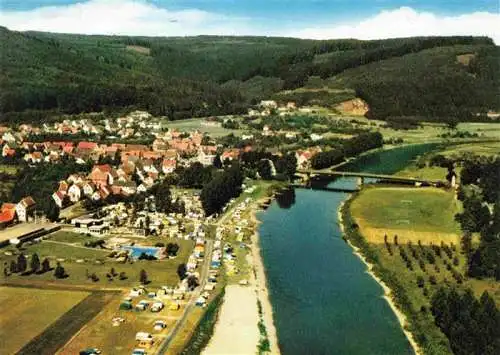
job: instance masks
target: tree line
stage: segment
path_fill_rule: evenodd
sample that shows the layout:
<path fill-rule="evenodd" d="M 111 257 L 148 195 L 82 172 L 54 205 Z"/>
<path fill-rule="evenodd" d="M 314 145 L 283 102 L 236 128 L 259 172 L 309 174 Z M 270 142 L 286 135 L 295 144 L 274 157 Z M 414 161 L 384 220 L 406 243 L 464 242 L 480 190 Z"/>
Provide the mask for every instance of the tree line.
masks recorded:
<path fill-rule="evenodd" d="M 369 132 L 365 133 L 362 133 L 350 139 L 344 140 L 335 147 L 327 151 L 321 152 L 313 156 L 311 164 L 314 169 L 323 169 L 342 162 L 347 158 L 357 155 L 363 152 L 383 146 L 383 136 L 378 132 Z"/>
<path fill-rule="evenodd" d="M 459 355 L 491 355 L 500 353 L 500 312 L 491 296 L 485 291 L 478 301 L 474 296 L 471 290 L 467 290 L 462 293 L 453 288 L 448 288 L 440 287 L 432 297 L 431 306 L 432 315 L 434 315 L 436 324 L 448 338 L 453 353 Z"/>

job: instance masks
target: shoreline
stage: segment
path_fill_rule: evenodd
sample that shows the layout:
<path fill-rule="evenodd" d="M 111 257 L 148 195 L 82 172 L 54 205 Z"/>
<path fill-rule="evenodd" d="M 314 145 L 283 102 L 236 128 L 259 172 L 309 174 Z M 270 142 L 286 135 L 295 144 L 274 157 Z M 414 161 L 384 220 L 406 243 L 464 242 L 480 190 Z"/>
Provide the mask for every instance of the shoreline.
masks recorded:
<path fill-rule="evenodd" d="M 260 223 L 256 215 L 262 202 L 269 200 L 273 196 L 267 196 L 253 202 L 250 206 L 248 219 L 253 229 L 250 239 L 249 252 L 246 256 L 246 260 L 251 271 L 248 280 L 248 285 L 235 284 L 227 285 L 225 293 L 214 328 L 214 332 L 209 341 L 201 353 L 205 355 L 242 354 L 259 353 L 259 348 L 262 340 L 267 339 L 269 343 L 269 350 L 263 353 L 276 355 L 280 354 L 276 329 L 274 323 L 272 306 L 269 299 L 265 269 L 260 250 L 258 227 Z M 265 326 L 266 334 L 265 339 L 260 330 L 260 323 Z M 232 339 L 231 345 L 226 342 L 228 338 Z M 246 312 L 240 312 L 242 306 Z"/>
<path fill-rule="evenodd" d="M 344 239 L 353 250 L 353 254 L 357 256 L 367 267 L 366 273 L 368 273 L 382 288 L 384 292 L 383 298 L 386 300 L 397 319 L 403 332 L 408 340 L 416 355 L 420 355 L 424 353 L 416 341 L 412 333 L 406 328 L 407 324 L 407 318 L 397 306 L 394 300 L 391 289 L 386 285 L 384 281 L 377 276 L 373 271 L 373 267 L 374 265 L 368 262 L 362 253 L 361 249 L 353 245 L 349 239 L 346 236 Z M 337 211 L 338 223 L 343 234 L 345 237 L 345 228 L 341 211 L 344 206 L 346 201 L 342 201 Z"/>
<path fill-rule="evenodd" d="M 258 205 L 263 201 L 256 201 L 256 205 L 253 206 L 250 213 L 251 222 L 254 222 L 254 232 L 251 238 L 252 267 L 254 271 L 256 296 L 262 307 L 262 315 L 261 319 L 266 327 L 267 335 L 270 345 L 270 354 L 280 354 L 280 350 L 278 344 L 278 340 L 276 328 L 274 322 L 272 305 L 270 301 L 268 286 L 264 265 L 260 248 L 260 236 L 257 229 L 260 223 L 256 215 L 259 210 Z"/>

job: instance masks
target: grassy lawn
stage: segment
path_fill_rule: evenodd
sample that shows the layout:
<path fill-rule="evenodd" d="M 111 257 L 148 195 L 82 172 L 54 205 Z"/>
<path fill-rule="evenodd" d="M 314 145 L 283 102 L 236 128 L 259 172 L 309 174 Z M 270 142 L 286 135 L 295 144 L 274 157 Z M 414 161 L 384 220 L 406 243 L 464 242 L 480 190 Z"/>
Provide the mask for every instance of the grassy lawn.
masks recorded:
<path fill-rule="evenodd" d="M 453 193 L 435 188 L 403 188 L 386 187 L 382 188 L 368 188 L 363 190 L 353 202 L 351 208 L 352 214 L 359 225 L 362 233 L 370 243 L 383 243 L 385 233 L 392 239 L 394 234 L 398 235 L 399 240 L 403 243 L 409 240 L 416 244 L 420 239 L 423 244 L 438 244 L 442 241 L 457 244 L 459 236 L 459 226 L 454 220 L 454 215 L 459 209 L 459 204 L 455 199 Z"/>
<path fill-rule="evenodd" d="M 41 260 L 46 257 L 50 258 L 51 266 L 55 266 L 57 260 L 60 260 L 69 277 L 65 279 L 56 280 L 51 271 L 41 275 L 34 275 L 21 276 L 17 274 L 9 276 L 8 281 L 13 283 L 17 280 L 30 281 L 56 282 L 61 284 L 76 285 L 92 285 L 106 287 L 128 287 L 138 284 L 140 271 L 144 269 L 147 273 L 152 286 L 158 287 L 164 285 L 175 285 L 179 281 L 176 272 L 179 264 L 185 263 L 194 245 L 194 241 L 162 238 L 163 243 L 174 242 L 180 245 L 180 249 L 176 258 L 172 259 L 149 261 L 143 260 L 124 263 L 118 262 L 113 258 L 109 258 L 110 250 L 87 248 L 76 245 L 70 245 L 48 240 L 37 244 L 29 245 L 24 248 L 23 253 L 28 256 L 28 266 L 30 256 L 37 252 Z M 106 276 L 113 267 L 117 273 L 125 272 L 128 277 L 125 281 L 115 277 L 113 281 L 108 281 Z M 1 253 L 0 258 L 0 264 L 8 263 L 17 257 L 15 255 L 11 256 Z M 87 278 L 87 274 L 96 273 L 100 280 L 94 283 Z M 68 234 L 60 234 L 56 237 L 67 241 L 72 237 Z M 17 250 L 12 247 L 7 247 L 2 251 L 10 251 L 16 254 Z"/>
<path fill-rule="evenodd" d="M 419 168 L 414 165 L 410 165 L 410 166 L 403 170 L 396 173 L 395 176 L 409 177 L 421 179 L 436 180 L 445 181 L 448 170 L 445 168 L 435 166 L 431 167 L 427 166 L 423 168 Z"/>
<path fill-rule="evenodd" d="M 500 129 L 499 131 L 498 142 L 488 142 L 476 143 L 462 144 L 453 146 L 448 149 L 442 151 L 440 154 L 451 157 L 452 156 L 459 156 L 463 154 L 471 154 L 489 156 L 500 155 Z"/>
<path fill-rule="evenodd" d="M 91 240 L 95 240 L 98 238 L 91 236 L 87 236 L 87 234 L 83 233 L 79 233 L 68 231 L 61 230 L 54 233 L 49 236 L 48 240 L 53 241 L 68 243 L 70 243 L 78 245 L 82 245 L 87 241 Z"/>
<path fill-rule="evenodd" d="M 206 133 L 212 137 L 218 137 L 227 135 L 232 133 L 236 136 L 240 136 L 243 132 L 243 130 L 239 130 L 227 129 L 220 127 L 203 125 L 202 123 L 205 119 L 190 119 L 186 120 L 170 121 L 165 124 L 169 129 L 175 129 L 181 131 L 192 131 L 197 130 L 201 132 Z"/>
<path fill-rule="evenodd" d="M 16 353 L 26 344 L 43 331 L 70 309 L 90 294 L 86 292 L 51 290 L 44 290 L 28 288 L 0 287 L 0 325 L 0 348 L 4 354 L 9 354 Z"/>
<path fill-rule="evenodd" d="M 11 165 L 6 165 L 0 164 L 0 173 L 5 173 L 10 175 L 14 175 L 17 174 L 18 170 L 18 167 Z"/>

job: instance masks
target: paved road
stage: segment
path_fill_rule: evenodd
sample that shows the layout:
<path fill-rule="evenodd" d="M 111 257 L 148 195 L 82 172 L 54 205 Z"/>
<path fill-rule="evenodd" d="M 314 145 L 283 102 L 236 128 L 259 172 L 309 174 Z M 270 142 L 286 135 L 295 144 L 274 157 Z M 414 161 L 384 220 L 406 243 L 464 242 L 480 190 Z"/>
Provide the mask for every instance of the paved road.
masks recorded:
<path fill-rule="evenodd" d="M 213 240 L 207 240 L 206 244 L 204 261 L 200 275 L 200 285 L 194 293 L 192 293 L 191 297 L 185 308 L 184 312 L 182 316 L 177 322 L 175 326 L 170 333 L 166 338 L 159 348 L 157 354 L 165 354 L 168 348 L 172 341 L 177 335 L 180 329 L 182 328 L 195 304 L 196 301 L 200 296 L 206 284 L 210 267 L 211 260 L 212 256 L 213 246 Z"/>

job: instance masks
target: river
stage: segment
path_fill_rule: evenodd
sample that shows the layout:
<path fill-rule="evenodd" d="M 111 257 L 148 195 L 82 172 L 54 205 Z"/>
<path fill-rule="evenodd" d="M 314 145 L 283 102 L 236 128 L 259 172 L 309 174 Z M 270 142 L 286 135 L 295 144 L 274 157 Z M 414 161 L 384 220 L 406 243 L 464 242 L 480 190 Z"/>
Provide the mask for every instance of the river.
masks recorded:
<path fill-rule="evenodd" d="M 351 247 L 343 240 L 337 219 L 338 206 L 347 198 L 349 194 L 297 188 L 289 191 L 271 204 L 269 208 L 258 215 L 262 223 L 259 230 L 262 257 L 265 265 L 274 320 L 277 330 L 280 349 L 283 355 L 302 354 L 413 354 L 413 350 L 401 329 L 396 317 L 383 297 L 383 290 L 367 272 L 365 265 L 354 255 Z M 403 169 L 415 157 L 433 149 L 435 144 L 402 147 L 366 155 L 344 166 L 344 170 L 391 174 Z M 355 178 L 343 178 L 330 183 L 330 187 L 351 187 L 355 182 Z"/>

